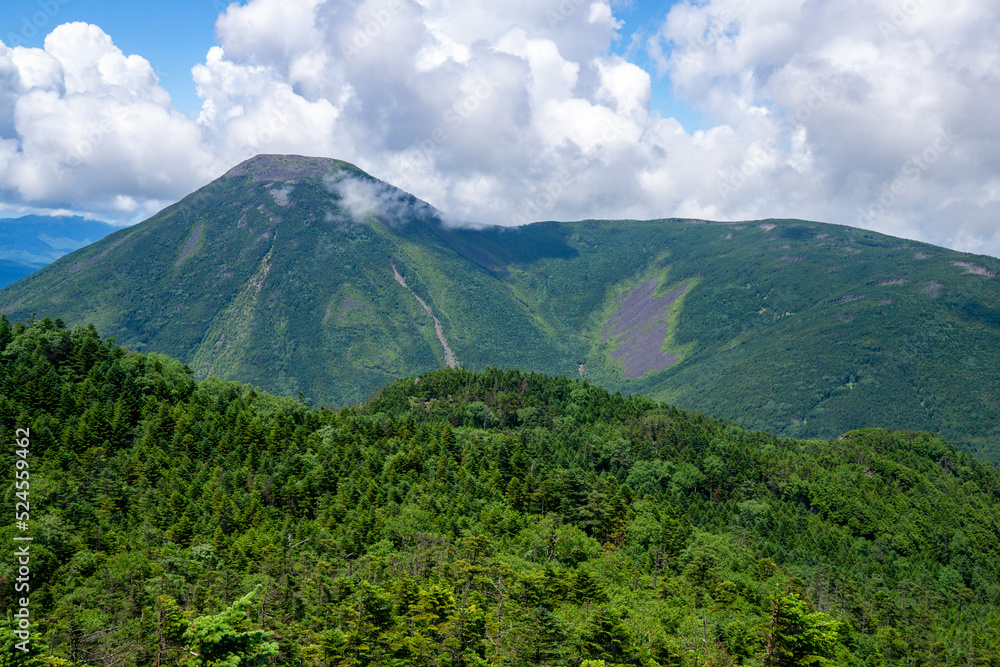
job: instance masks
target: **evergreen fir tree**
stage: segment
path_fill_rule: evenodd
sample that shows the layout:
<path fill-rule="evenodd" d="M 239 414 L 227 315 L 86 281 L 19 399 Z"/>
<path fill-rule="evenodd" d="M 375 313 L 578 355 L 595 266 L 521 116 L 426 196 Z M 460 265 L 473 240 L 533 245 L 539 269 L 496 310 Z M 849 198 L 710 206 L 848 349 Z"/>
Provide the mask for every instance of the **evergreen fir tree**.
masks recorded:
<path fill-rule="evenodd" d="M 262 586 L 257 586 L 254 590 L 237 600 L 228 608 L 219 614 L 199 617 L 193 621 L 183 635 L 189 654 L 186 664 L 190 667 L 262 667 L 268 663 L 268 658 L 277 655 L 278 647 L 268 632 L 248 629 L 247 612 L 252 603 L 252 599 L 260 592 Z"/>
<path fill-rule="evenodd" d="M 771 613 L 768 627 L 765 662 L 770 667 L 812 667 L 829 664 L 838 638 L 837 623 L 826 614 L 818 613 L 810 613 L 808 602 L 794 592 L 771 600 Z"/>
<path fill-rule="evenodd" d="M 581 648 L 586 657 L 592 659 L 602 659 L 612 663 L 627 663 L 631 658 L 631 639 L 618 612 L 604 607 L 598 607 L 592 615 L 581 637 Z"/>
<path fill-rule="evenodd" d="M 12 328 L 8 319 L 5 313 L 0 313 L 0 353 L 4 352 L 3 351 L 12 340 L 13 336 Z"/>

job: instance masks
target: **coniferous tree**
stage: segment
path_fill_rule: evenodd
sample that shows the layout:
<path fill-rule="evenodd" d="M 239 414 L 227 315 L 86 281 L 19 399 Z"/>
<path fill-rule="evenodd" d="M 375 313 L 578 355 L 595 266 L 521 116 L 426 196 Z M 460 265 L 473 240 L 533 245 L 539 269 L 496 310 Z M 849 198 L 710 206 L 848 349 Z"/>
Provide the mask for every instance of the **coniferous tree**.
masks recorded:
<path fill-rule="evenodd" d="M 8 319 L 5 313 L 0 313 L 0 353 L 4 352 L 3 351 L 13 338 L 12 328 Z"/>
<path fill-rule="evenodd" d="M 261 630 L 249 630 L 247 616 L 252 600 L 263 588 L 259 586 L 234 602 L 229 608 L 218 614 L 200 617 L 193 620 L 183 636 L 187 646 L 188 655 L 187 662 L 188 667 L 261 667 L 267 664 L 269 657 L 277 655 L 279 646 L 271 640 L 271 634 Z"/>
<path fill-rule="evenodd" d="M 808 602 L 795 593 L 789 593 L 771 600 L 771 613 L 768 628 L 765 662 L 769 667 L 812 667 L 820 665 L 830 664 L 838 636 L 837 623 L 824 613 L 810 613 Z"/>
<path fill-rule="evenodd" d="M 591 603 L 599 604 L 605 601 L 607 597 L 601 587 L 597 579 L 587 570 L 583 568 L 579 568 L 574 573 L 572 579 L 573 596 L 575 600 L 582 604 Z"/>
<path fill-rule="evenodd" d="M 527 664 L 541 666 L 558 665 L 565 655 L 567 632 L 558 618 L 553 615 L 550 609 L 543 607 L 536 607 L 527 614 L 525 620 L 527 630 L 525 644 L 528 649 L 527 654 Z"/>
<path fill-rule="evenodd" d="M 583 632 L 581 646 L 583 653 L 587 658 L 597 660 L 605 660 L 611 663 L 630 664 L 632 659 L 631 637 L 622 623 L 621 615 L 617 611 L 603 607 L 597 607 Z"/>
<path fill-rule="evenodd" d="M 822 444 L 788 441 L 570 381 L 510 371 L 429 373 L 421 384 L 396 382 L 366 407 L 319 411 L 214 378 L 195 385 L 181 363 L 124 351 L 85 329 L 66 331 L 40 320 L 11 327 L 7 353 L 0 355 L 0 431 L 31 427 L 32 595 L 39 662 L 131 666 L 185 662 L 184 633 L 194 617 L 216 616 L 244 585 L 265 590 L 241 621 L 275 636 L 277 664 L 435 666 L 578 664 L 585 656 L 612 664 L 678 665 L 682 662 L 806 664 L 989 664 L 1000 640 L 998 473 L 928 434 L 868 430 Z M 723 499 L 698 480 L 718 474 L 709 454 L 727 460 Z M 0 546 L 0 579 L 12 583 L 10 525 Z M 527 427 L 512 419 L 529 405 L 538 410 Z M 477 403 L 475 424 L 459 419 L 469 403 Z M 10 471 L 16 462 L 10 447 L 0 453 Z M 644 462 L 656 484 L 639 484 Z M 656 577 L 655 595 L 635 585 Z M 622 607 L 616 618 L 604 607 L 612 599 Z M 509 451 L 506 465 L 494 461 L 503 446 Z M 27 492 L 8 485 L 8 500 Z"/>

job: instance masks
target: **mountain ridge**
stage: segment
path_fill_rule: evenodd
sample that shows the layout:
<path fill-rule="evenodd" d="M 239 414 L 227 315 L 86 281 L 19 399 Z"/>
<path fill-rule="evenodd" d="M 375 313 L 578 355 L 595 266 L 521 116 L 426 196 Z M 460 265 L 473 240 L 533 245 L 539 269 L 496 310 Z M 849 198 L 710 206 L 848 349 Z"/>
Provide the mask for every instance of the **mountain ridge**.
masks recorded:
<path fill-rule="evenodd" d="M 302 394 L 319 403 L 340 405 L 365 399 L 396 378 L 444 367 L 456 359 L 465 368 L 512 367 L 584 378 L 623 393 L 640 393 L 791 437 L 832 437 L 857 427 L 878 426 L 933 431 L 996 462 L 1000 454 L 1000 261 L 847 227 L 796 219 L 718 223 L 692 220 L 541 222 L 516 228 L 459 226 L 433 207 L 343 161 L 299 156 L 256 156 L 141 224 L 123 229 L 0 292 L 0 307 L 16 320 L 36 312 L 76 324 L 89 323 L 137 351 L 159 351 L 189 363 L 199 378 L 214 373 L 287 395 Z M 631 326 L 621 331 L 609 324 L 617 317 Z"/>
<path fill-rule="evenodd" d="M 103 221 L 90 220 L 79 216 L 49 216 L 27 215 L 22 217 L 0 219 L 0 288 L 7 286 L 47 265 L 61 256 L 99 240 L 117 228 Z"/>

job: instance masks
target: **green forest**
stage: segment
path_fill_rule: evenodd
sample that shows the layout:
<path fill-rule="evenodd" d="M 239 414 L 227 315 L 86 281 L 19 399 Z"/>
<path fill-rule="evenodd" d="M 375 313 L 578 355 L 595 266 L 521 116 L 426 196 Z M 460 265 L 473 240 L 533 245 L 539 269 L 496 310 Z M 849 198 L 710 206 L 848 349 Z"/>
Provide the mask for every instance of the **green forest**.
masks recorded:
<path fill-rule="evenodd" d="M 862 665 L 867 666 L 1000 665 L 1000 472 L 927 432 L 862 429 L 826 441 L 785 439 L 637 396 L 622 396 L 583 381 L 515 370 L 440 370 L 396 381 L 363 404 L 332 410 L 214 377 L 196 381 L 190 368 L 164 355 L 131 352 L 88 327 L 69 328 L 48 318 L 15 323 L 0 319 L 0 426 L 5 510 L 11 518 L 18 499 L 16 433 L 31 433 L 26 469 L 30 470 L 30 653 L 17 650 L 17 526 L 4 521 L 0 536 L 0 665 L 77 666 L 188 665 L 582 666 Z"/>
<path fill-rule="evenodd" d="M 26 321 L 33 313 L 61 319 L 71 327 L 93 324 L 102 337 L 112 337 L 133 351 L 164 353 L 190 366 L 197 381 L 213 375 L 263 388 L 270 393 L 341 407 L 362 403 L 391 382 L 447 366 L 443 338 L 462 367 L 480 372 L 495 367 L 586 379 L 613 392 L 642 395 L 789 438 L 829 440 L 851 430 L 872 427 L 929 431 L 997 466 L 1000 459 L 1000 258 L 965 253 L 856 228 L 792 219 L 716 223 L 686 219 L 541 222 L 515 227 L 470 228 L 448 224 L 429 205 L 343 161 L 297 156 L 259 155 L 141 223 L 124 227 L 0 291 L 0 309 L 13 321 Z M 360 182 L 401 204 L 358 218 L 330 182 Z M 676 302 L 664 297 L 685 287 Z"/>

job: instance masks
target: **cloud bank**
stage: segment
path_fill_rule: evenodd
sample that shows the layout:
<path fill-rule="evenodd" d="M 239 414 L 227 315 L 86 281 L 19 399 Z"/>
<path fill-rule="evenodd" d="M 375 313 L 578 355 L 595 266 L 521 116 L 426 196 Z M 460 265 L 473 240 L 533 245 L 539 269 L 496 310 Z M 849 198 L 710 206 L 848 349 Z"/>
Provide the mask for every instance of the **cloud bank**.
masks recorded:
<path fill-rule="evenodd" d="M 129 220 L 151 213 L 256 153 L 296 153 L 343 158 L 460 219 L 510 225 L 541 219 L 691 217 L 719 219 L 798 217 L 859 226 L 970 251 L 1000 255 L 1000 129 L 992 119 L 1000 98 L 1000 6 L 963 0 L 943 5 L 926 0 L 872 0 L 862 3 L 814 3 L 803 0 L 716 0 L 675 3 L 654 35 L 641 45 L 657 68 L 649 72 L 610 51 L 616 40 L 629 40 L 609 3 L 600 0 L 474 1 L 459 4 L 435 0 L 254 0 L 229 6 L 216 20 L 218 43 L 191 73 L 204 107 L 196 120 L 178 113 L 143 57 L 123 54 L 98 27 L 80 23 L 58 26 L 40 49 L 0 47 L 0 195 L 6 206 L 66 208 Z M 714 121 L 709 129 L 692 131 L 650 109 L 653 84 L 673 86 L 676 95 Z"/>

